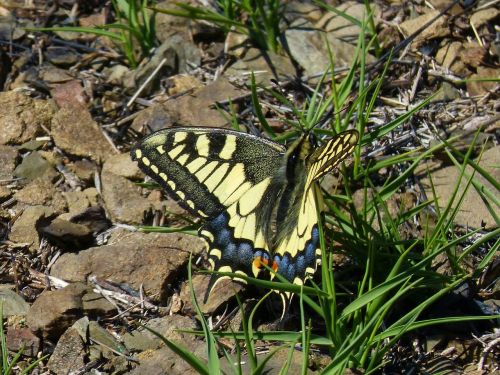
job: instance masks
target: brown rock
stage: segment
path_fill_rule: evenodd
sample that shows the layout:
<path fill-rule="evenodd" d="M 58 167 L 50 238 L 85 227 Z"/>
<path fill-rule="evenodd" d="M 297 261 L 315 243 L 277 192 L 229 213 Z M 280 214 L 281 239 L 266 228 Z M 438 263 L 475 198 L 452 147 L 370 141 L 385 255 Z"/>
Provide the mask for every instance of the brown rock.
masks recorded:
<path fill-rule="evenodd" d="M 73 215 L 84 212 L 87 208 L 91 206 L 91 203 L 86 193 L 82 191 L 69 191 L 61 193 L 66 200 L 68 208 L 70 214 Z"/>
<path fill-rule="evenodd" d="M 78 160 L 68 165 L 68 169 L 72 172 L 82 180 L 86 182 L 90 182 L 93 181 L 95 174 L 98 169 L 95 163 L 88 160 L 82 159 L 84 160 Z"/>
<path fill-rule="evenodd" d="M 236 294 L 243 289 L 242 284 L 228 279 L 223 279 L 218 282 L 212 291 L 206 303 L 203 302 L 210 278 L 210 275 L 194 275 L 192 279 L 192 283 L 199 306 L 204 314 L 211 314 L 217 310 L 221 305 L 231 299 Z M 196 311 L 192 303 L 190 288 L 187 280 L 183 285 L 181 290 L 180 297 L 184 303 L 183 312 L 192 314 Z"/>
<path fill-rule="evenodd" d="M 93 292 L 89 292 L 82 297 L 83 309 L 88 316 L 99 319 L 99 318 L 112 316 L 117 313 L 117 307 L 110 302 L 100 294 Z"/>
<path fill-rule="evenodd" d="M 455 219 L 456 224 L 474 228 L 479 228 L 484 224 L 488 229 L 496 226 L 495 220 L 487 209 L 481 198 L 471 184 L 467 192 Z M 455 166 L 449 166 L 439 169 L 435 169 L 430 172 L 433 184 L 432 186 L 426 174 L 426 168 L 423 168 L 424 173 L 421 181 L 424 188 L 429 199 L 434 199 L 433 187 L 440 207 L 445 207 L 451 197 L 450 195 L 454 190 L 455 185 L 460 172 Z M 479 165 L 497 181 L 500 181 L 500 171 L 495 166 L 500 158 L 500 147 L 496 146 L 484 152 Z M 500 196 L 497 190 L 478 173 L 475 173 L 474 178 L 490 190 L 500 200 Z M 458 198 L 462 195 L 467 181 L 467 177 L 463 176 L 458 193 Z M 467 168 L 466 173 L 470 175 L 472 172 L 472 168 Z"/>
<path fill-rule="evenodd" d="M 0 145 L 0 165 L 2 166 L 0 169 L 0 180 L 8 180 L 13 178 L 15 168 L 19 157 L 17 149 L 13 147 L 5 145 Z"/>
<path fill-rule="evenodd" d="M 70 110 L 74 110 L 75 108 L 79 108 L 83 109 L 87 107 L 88 98 L 79 80 L 72 80 L 70 81 L 56 86 L 52 93 L 52 95 L 57 104 L 61 108 L 65 108 Z"/>
<path fill-rule="evenodd" d="M 49 221 L 50 217 L 54 216 L 55 212 L 52 208 L 44 206 L 30 206 L 25 209 L 21 215 L 14 223 L 8 238 L 14 242 L 31 244 L 29 245 L 30 251 L 36 252 L 39 247 L 39 235 L 37 229 L 40 226 L 46 225 Z"/>
<path fill-rule="evenodd" d="M 85 344 L 76 328 L 70 327 L 62 335 L 57 344 L 47 364 L 49 370 L 57 375 L 64 375 L 77 372 L 83 368 L 85 364 L 86 354 Z"/>
<path fill-rule="evenodd" d="M 87 248 L 94 243 L 94 238 L 90 229 L 86 226 L 58 218 L 56 218 L 49 224 L 41 228 L 40 231 L 42 233 L 49 239 L 51 243 L 57 244 L 59 247 L 73 251 L 75 250 Z"/>
<path fill-rule="evenodd" d="M 52 125 L 51 134 L 56 145 L 68 153 L 75 156 L 88 157 L 96 161 L 105 159 L 113 153 L 111 146 L 107 141 L 100 128 L 90 115 L 89 111 L 79 108 L 75 108 L 71 109 L 61 108 L 55 115 L 52 120 Z"/>
<path fill-rule="evenodd" d="M 136 225 L 142 223 L 145 213 L 152 209 L 152 204 L 140 194 L 140 188 L 127 179 L 110 172 L 103 171 L 101 178 L 102 186 L 102 196 L 107 210 L 112 220 L 117 222 Z"/>
<path fill-rule="evenodd" d="M 6 339 L 8 349 L 13 352 L 18 352 L 22 350 L 23 356 L 35 357 L 38 353 L 40 349 L 40 339 L 32 333 L 29 328 L 15 328 L 9 327 L 7 331 Z"/>
<path fill-rule="evenodd" d="M 55 112 L 55 107 L 53 102 L 47 100 L 33 99 L 23 94 L 11 90 L 6 92 L 0 92 L 0 127 L 0 144 L 21 144 L 30 140 L 43 132 L 43 127 L 50 128 L 50 122 Z"/>
<path fill-rule="evenodd" d="M 132 161 L 129 153 L 119 154 L 110 156 L 106 161 L 103 166 L 103 173 L 112 173 L 118 176 L 124 177 L 132 179 L 138 179 L 143 177 L 143 174 L 136 163 Z"/>
<path fill-rule="evenodd" d="M 470 96 L 483 95 L 494 90 L 499 84 L 493 80 L 498 79 L 500 73 L 499 69 L 491 68 L 480 67 L 477 69 L 477 73 L 470 76 L 466 83 L 467 89 Z"/>
<path fill-rule="evenodd" d="M 38 205 L 49 206 L 57 213 L 63 213 L 67 208 L 66 201 L 60 192 L 54 187 L 49 178 L 45 177 L 36 178 L 21 190 L 15 194 L 15 198 L 21 203 L 28 205 L 34 206 Z"/>
<path fill-rule="evenodd" d="M 125 283 L 138 290 L 142 285 L 147 295 L 156 300 L 162 299 L 165 295 L 169 284 L 175 281 L 179 274 L 184 272 L 191 251 L 196 254 L 201 252 L 204 247 L 204 243 L 201 239 L 191 236 L 178 233 L 162 234 L 152 234 L 121 232 L 107 245 L 88 249 L 75 254 L 64 253 L 56 262 L 51 269 L 51 275 L 70 281 L 85 281 L 90 274 L 102 279 L 107 279 L 119 283 Z"/>
<path fill-rule="evenodd" d="M 31 307 L 27 315 L 27 324 L 33 331 L 42 334 L 42 336 L 55 341 L 61 334 L 82 316 L 83 312 L 83 308 L 82 297 L 87 288 L 84 284 L 79 283 L 75 283 L 58 290 L 52 291 L 44 291 L 35 301 Z"/>
<path fill-rule="evenodd" d="M 433 22 L 430 27 L 425 28 L 412 42 L 412 48 L 418 48 L 430 40 L 441 38 L 451 35 L 451 31 L 449 25 L 448 16 L 443 15 Z M 422 15 L 412 19 L 407 20 L 401 23 L 400 26 L 407 38 L 428 22 L 439 14 L 439 10 L 432 10 Z"/>

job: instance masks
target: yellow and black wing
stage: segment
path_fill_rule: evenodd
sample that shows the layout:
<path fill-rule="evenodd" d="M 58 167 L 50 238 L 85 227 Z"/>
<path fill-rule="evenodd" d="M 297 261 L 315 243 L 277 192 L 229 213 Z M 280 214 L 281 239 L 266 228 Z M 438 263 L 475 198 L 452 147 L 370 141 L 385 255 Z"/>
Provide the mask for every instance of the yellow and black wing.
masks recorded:
<path fill-rule="evenodd" d="M 276 198 L 273 194 L 273 177 L 277 175 L 286 151 L 282 145 L 268 140 L 240 132 L 216 128 L 174 128 L 158 131 L 143 139 L 131 152 L 132 158 L 138 161 L 140 168 L 155 180 L 171 195 L 190 211 L 206 220 L 204 225 L 200 228 L 200 235 L 207 240 L 209 248 L 209 260 L 214 271 L 233 272 L 257 276 L 260 270 L 260 260 L 265 261 L 269 259 L 269 251 L 267 225 L 272 209 L 268 209 Z M 219 277 L 213 276 L 209 290 L 210 291 Z"/>
<path fill-rule="evenodd" d="M 317 204 L 322 205 L 320 190 L 316 182 L 320 177 L 334 169 L 348 155 L 352 152 L 358 140 L 358 132 L 353 130 L 344 132 L 328 140 L 325 144 L 310 153 L 311 146 L 304 141 L 301 145 L 302 153 L 306 155 L 295 169 L 295 190 L 291 190 L 290 196 L 283 196 L 283 200 L 294 203 L 295 207 L 290 208 L 284 219 L 280 221 L 273 253 L 275 262 L 278 266 L 278 273 L 294 284 L 301 284 L 314 273 L 321 258 L 319 243 L 318 218 L 317 217 L 318 211 L 322 211 L 322 207 L 317 208 Z"/>

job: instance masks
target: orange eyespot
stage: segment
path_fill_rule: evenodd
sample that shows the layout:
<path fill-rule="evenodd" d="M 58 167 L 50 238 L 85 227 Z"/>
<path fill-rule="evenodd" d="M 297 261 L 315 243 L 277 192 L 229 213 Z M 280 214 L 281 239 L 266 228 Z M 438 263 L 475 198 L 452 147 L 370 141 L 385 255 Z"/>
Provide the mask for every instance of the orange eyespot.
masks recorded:
<path fill-rule="evenodd" d="M 271 266 L 269 263 L 269 259 L 268 259 L 261 256 L 254 258 L 253 263 L 254 267 L 258 268 L 259 269 L 263 268 L 263 265 L 268 266 L 275 272 L 278 270 L 278 266 L 277 262 L 274 261 L 273 260 Z"/>

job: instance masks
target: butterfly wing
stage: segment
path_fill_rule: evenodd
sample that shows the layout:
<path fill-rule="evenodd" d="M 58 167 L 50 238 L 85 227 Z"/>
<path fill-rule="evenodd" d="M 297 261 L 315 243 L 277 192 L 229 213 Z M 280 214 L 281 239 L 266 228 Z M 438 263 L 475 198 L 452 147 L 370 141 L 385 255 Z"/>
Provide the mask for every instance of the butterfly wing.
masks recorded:
<path fill-rule="evenodd" d="M 140 168 L 155 180 L 172 196 L 191 212 L 206 219 L 205 223 L 200 229 L 200 235 L 206 239 L 209 249 L 209 260 L 214 271 L 231 272 L 257 275 L 259 271 L 258 260 L 269 260 L 269 248 L 266 231 L 272 204 L 272 178 L 280 167 L 285 151 L 283 146 L 274 142 L 247 134 L 224 129 L 192 127 L 194 128 L 174 128 L 158 131 L 145 138 L 131 152 L 132 158 L 138 161 Z M 206 296 L 206 298 L 219 278 L 213 274 Z"/>
<path fill-rule="evenodd" d="M 283 229 L 287 234 L 280 239 L 274 252 L 274 260 L 278 266 L 278 273 L 294 284 L 301 284 L 314 273 L 320 260 L 321 254 L 319 246 L 319 237 L 317 211 L 317 203 L 322 206 L 320 190 L 315 181 L 335 168 L 348 155 L 352 152 L 358 140 L 358 132 L 353 130 L 341 133 L 313 151 L 305 161 L 305 187 L 301 196 L 297 201 L 297 205 L 291 213 L 290 220 L 283 223 Z"/>

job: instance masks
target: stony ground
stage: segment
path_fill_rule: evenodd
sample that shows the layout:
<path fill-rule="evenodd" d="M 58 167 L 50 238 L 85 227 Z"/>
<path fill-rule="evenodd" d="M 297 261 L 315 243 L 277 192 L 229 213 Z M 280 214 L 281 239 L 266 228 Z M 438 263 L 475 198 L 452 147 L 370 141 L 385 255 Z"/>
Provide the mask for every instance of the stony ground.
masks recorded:
<path fill-rule="evenodd" d="M 23 27 L 64 19 L 74 5 L 68 1 L 49 8 L 45 2 L 0 1 L 0 147 L 0 295 L 3 305 L 8 348 L 15 352 L 24 346 L 24 360 L 50 353 L 36 373 L 89 373 L 186 374 L 195 373 L 153 335 L 136 326 L 141 321 L 172 340 L 180 340 L 201 358 L 206 354 L 202 340 L 175 330 L 198 328 L 187 285 L 187 264 L 191 253 L 199 268 L 206 266 L 204 244 L 198 237 L 181 233 L 158 234 L 135 231 L 142 224 L 185 226 L 193 222 L 177 204 L 163 196 L 159 189 L 145 189 L 135 184 L 145 178 L 127 154 L 131 144 L 147 132 L 174 125 L 228 126 L 227 116 L 222 115 L 231 98 L 244 126 L 256 122 L 251 113 L 248 82 L 250 71 L 258 71 L 257 80 L 266 86 L 275 78 L 294 95 L 301 96 L 291 78 L 300 75 L 306 84 L 314 85 L 314 78 L 329 66 L 325 41 L 329 42 L 339 68 L 350 66 L 360 29 L 343 19 L 308 2 L 290 2 L 286 17 L 291 26 L 285 33 L 292 59 L 289 55 L 269 53 L 274 71 L 257 49 L 240 47 L 241 37 L 233 33 L 226 37 L 213 27 L 161 14 L 157 20 L 158 50 L 135 71 L 120 63 L 109 41 L 88 34 L 68 33 L 44 34 L 26 32 Z M 432 145 L 434 132 L 447 137 L 461 135 L 464 149 L 479 128 L 480 145 L 485 144 L 479 164 L 499 181 L 498 163 L 500 159 L 498 83 L 481 79 L 499 77 L 498 9 L 494 2 L 480 1 L 468 9 L 457 4 L 394 56 L 387 83 L 368 128 L 391 120 L 439 88 L 443 91 L 402 131 L 394 135 L 391 145 L 375 145 L 365 152 L 371 157 L 381 157 L 413 144 L 407 140 L 415 133 L 422 147 Z M 374 3 L 376 26 L 384 51 L 398 44 L 435 16 L 449 3 L 437 0 L 410 5 L 396 1 Z M 241 320 L 233 295 L 243 287 L 228 281 L 220 286 L 202 308 L 216 325 L 238 328 Z M 439 201 L 446 202 L 459 171 L 444 159 L 435 158 L 422 164 L 415 176 L 422 193 L 432 196 L 428 171 L 435 182 Z M 470 190 L 456 221 L 458 226 L 491 230 L 496 224 L 478 195 Z M 498 313 L 500 265 L 498 259 L 484 276 L 481 302 Z M 80 25 L 103 24 L 106 19 L 106 9 L 97 0 L 94 8 L 76 7 Z M 445 360 L 471 354 L 470 347 L 482 348 L 472 336 L 445 345 Z M 357 2 L 344 2 L 340 8 L 355 17 L 361 18 L 365 7 Z M 460 362 L 469 374 L 477 370 L 480 352 Z M 201 296 L 208 282 L 206 274 L 195 274 L 192 285 Z M 127 102 L 162 61 L 162 67 L 129 106 Z M 279 325 L 279 312 L 271 312 L 260 324 Z M 279 355 L 268 364 L 271 374 L 285 359 Z M 438 332 L 430 341 L 442 342 L 447 334 Z M 270 119 L 273 128 L 283 132 L 283 123 Z M 369 55 L 368 64 L 378 60 Z"/>

